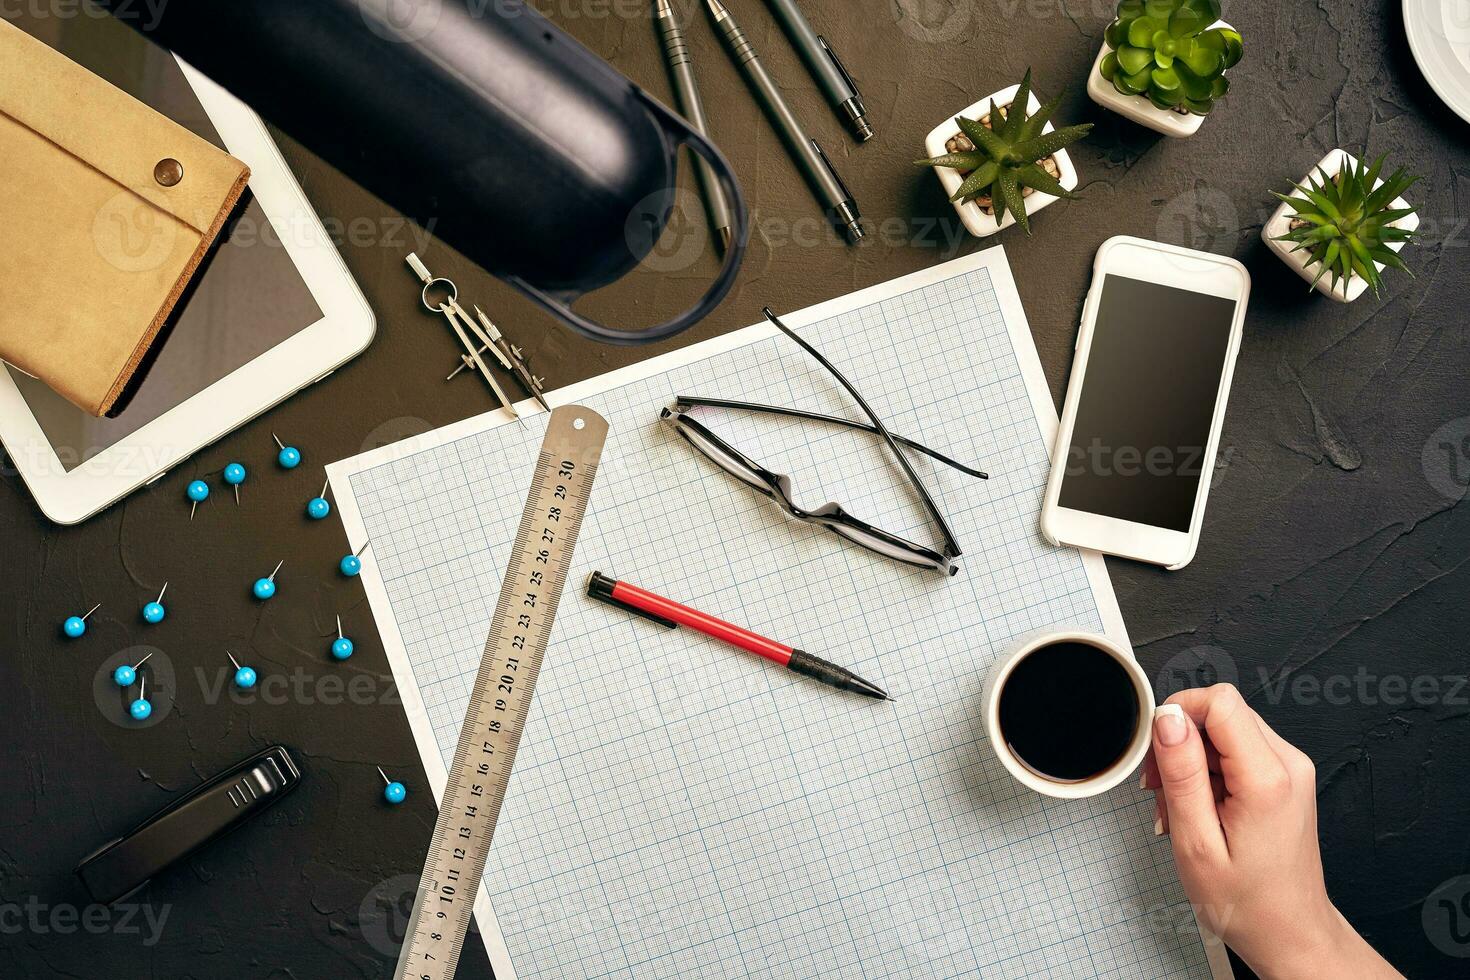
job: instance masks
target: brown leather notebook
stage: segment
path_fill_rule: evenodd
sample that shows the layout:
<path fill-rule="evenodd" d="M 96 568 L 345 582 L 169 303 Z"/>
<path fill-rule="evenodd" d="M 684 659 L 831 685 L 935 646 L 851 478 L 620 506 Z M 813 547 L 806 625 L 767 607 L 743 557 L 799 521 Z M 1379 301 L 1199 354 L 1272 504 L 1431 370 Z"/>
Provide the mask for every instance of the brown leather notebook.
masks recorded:
<path fill-rule="evenodd" d="M 250 170 L 238 160 L 5 21 L 0 19 L 0 358 L 43 381 L 72 403 L 95 416 L 104 416 L 120 397 L 244 190 Z"/>

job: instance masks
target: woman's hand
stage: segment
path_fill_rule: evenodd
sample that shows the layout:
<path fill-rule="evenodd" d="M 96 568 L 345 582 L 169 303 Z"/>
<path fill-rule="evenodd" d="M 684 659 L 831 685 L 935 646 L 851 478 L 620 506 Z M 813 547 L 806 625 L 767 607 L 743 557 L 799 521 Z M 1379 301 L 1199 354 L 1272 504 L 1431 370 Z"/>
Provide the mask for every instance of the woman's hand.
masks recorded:
<path fill-rule="evenodd" d="M 1177 693 L 1156 710 L 1151 751 L 1144 767 L 1144 787 L 1154 789 L 1159 803 L 1156 831 L 1169 833 L 1182 884 L 1202 923 L 1235 950 L 1264 979 L 1330 976 L 1388 978 L 1401 976 L 1356 933 L 1331 902 L 1325 888 L 1317 833 L 1315 771 L 1310 758 L 1276 734 L 1229 684 Z"/>

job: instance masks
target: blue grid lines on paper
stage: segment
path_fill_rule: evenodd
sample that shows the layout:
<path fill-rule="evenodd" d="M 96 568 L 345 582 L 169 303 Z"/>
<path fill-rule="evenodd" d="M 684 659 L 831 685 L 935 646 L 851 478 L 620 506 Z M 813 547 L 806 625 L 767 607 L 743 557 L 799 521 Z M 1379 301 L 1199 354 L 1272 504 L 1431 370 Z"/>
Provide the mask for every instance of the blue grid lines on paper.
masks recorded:
<path fill-rule="evenodd" d="M 894 296 L 801 330 L 855 384 L 893 430 L 992 473 L 979 482 L 915 454 L 910 458 L 966 550 L 956 579 L 904 568 L 792 519 L 696 454 L 657 419 L 676 393 L 780 404 L 855 418 L 857 409 L 821 367 L 783 337 L 760 341 L 585 399 L 612 427 L 485 876 L 518 975 L 526 978 L 1103 976 L 1138 978 L 1208 974 L 1166 847 L 1151 837 L 1151 797 L 1124 789 L 1087 802 L 1046 801 L 1017 787 L 988 753 L 979 719 L 981 684 L 990 661 L 1017 634 L 1059 623 L 1101 629 L 1097 603 L 1077 552 L 1048 546 L 1036 529 L 1048 453 L 989 273 L 982 269 Z M 352 485 L 445 765 L 452 755 L 545 418 L 488 430 L 353 476 Z M 735 412 L 697 409 L 710 428 L 770 469 L 790 475 L 801 504 L 836 500 L 867 521 L 927 545 L 938 541 L 894 463 L 869 434 Z M 587 600 L 578 586 L 596 568 L 835 660 L 889 687 L 899 700 L 883 705 L 845 696 L 685 630 L 670 631 Z"/>

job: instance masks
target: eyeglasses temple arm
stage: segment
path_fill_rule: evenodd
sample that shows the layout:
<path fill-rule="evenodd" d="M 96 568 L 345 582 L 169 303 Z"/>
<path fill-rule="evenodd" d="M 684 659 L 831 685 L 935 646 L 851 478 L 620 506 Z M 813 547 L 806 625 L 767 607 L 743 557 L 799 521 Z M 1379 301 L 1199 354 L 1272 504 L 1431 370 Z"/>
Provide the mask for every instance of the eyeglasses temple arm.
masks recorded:
<path fill-rule="evenodd" d="M 811 355 L 830 373 L 838 380 L 859 405 L 887 443 L 945 538 L 945 546 L 951 558 L 960 557 L 962 552 L 949 526 L 904 454 L 900 451 L 893 437 L 863 397 L 843 375 L 817 350 L 783 323 L 767 306 L 762 314 L 781 331 Z"/>
<path fill-rule="evenodd" d="M 679 395 L 675 400 L 679 405 L 732 409 L 785 416 L 826 423 L 875 434 L 880 434 L 873 425 L 848 419 L 784 407 L 724 399 Z M 989 479 L 988 473 L 965 465 L 929 447 L 898 434 L 892 434 L 893 439 L 911 449 L 970 476 L 981 479 Z"/>

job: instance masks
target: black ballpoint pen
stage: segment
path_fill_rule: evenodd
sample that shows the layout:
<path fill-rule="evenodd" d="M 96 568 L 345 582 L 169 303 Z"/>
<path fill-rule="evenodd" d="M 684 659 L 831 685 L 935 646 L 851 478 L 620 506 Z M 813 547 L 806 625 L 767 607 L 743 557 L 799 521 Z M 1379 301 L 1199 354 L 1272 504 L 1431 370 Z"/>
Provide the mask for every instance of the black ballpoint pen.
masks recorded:
<path fill-rule="evenodd" d="M 746 37 L 719 0 L 706 0 L 718 30 L 724 38 L 736 63 L 742 71 L 761 105 L 785 143 L 796 164 L 836 226 L 842 230 L 851 244 L 861 241 L 865 234 L 856 202 L 818 144 L 806 132 L 784 99 L 774 81 L 766 71 Z"/>
<path fill-rule="evenodd" d="M 858 142 L 865 142 L 873 137 L 874 133 L 867 119 L 866 108 L 852 78 L 824 36 L 817 34 L 797 4 L 797 0 L 767 0 L 775 15 L 842 121 L 849 126 Z"/>
<path fill-rule="evenodd" d="M 692 68 L 692 64 L 681 26 L 669 0 L 655 0 L 655 21 L 668 66 L 672 85 L 682 114 L 702 135 L 709 136 L 709 126 Z M 711 225 L 715 229 L 723 251 L 729 248 L 732 233 L 730 208 L 721 184 L 708 162 L 696 156 L 696 167 Z"/>

